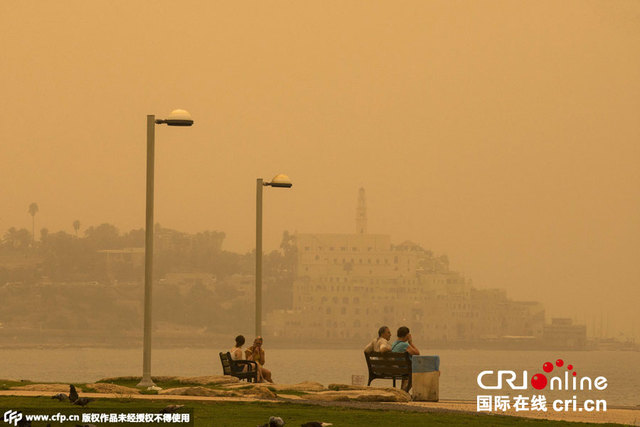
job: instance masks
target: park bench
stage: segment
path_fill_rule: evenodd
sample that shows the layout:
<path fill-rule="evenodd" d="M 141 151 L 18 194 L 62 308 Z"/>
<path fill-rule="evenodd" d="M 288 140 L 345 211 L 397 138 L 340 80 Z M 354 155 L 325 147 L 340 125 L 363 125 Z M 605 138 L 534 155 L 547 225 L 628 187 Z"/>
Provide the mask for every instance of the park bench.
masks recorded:
<path fill-rule="evenodd" d="M 241 360 L 233 360 L 229 352 L 224 353 L 220 351 L 219 355 L 223 370 L 223 374 L 233 376 L 241 380 L 245 379 L 249 382 L 257 382 L 257 374 L 258 372 L 257 363 L 253 361 Z M 248 370 L 242 370 L 246 365 Z"/>
<path fill-rule="evenodd" d="M 373 352 L 369 353 L 365 353 L 365 357 L 369 373 L 368 387 L 374 379 L 392 379 L 394 388 L 396 385 L 396 379 L 408 379 L 408 389 L 411 389 L 412 371 L 412 364 L 410 355 L 406 352 L 400 353 L 388 352 L 382 353 Z"/>

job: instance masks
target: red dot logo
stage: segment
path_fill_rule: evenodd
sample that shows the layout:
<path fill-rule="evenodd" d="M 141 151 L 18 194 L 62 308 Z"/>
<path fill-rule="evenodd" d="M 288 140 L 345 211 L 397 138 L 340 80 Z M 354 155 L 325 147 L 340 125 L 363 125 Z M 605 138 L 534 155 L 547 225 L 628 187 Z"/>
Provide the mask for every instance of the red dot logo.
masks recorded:
<path fill-rule="evenodd" d="M 533 376 L 531 380 L 531 384 L 535 389 L 540 390 L 541 390 L 546 387 L 548 381 L 545 375 L 543 374 L 537 374 Z"/>
<path fill-rule="evenodd" d="M 562 367 L 564 363 L 565 362 L 561 359 L 557 359 L 559 360 L 556 360 L 556 366 L 558 367 Z"/>
<path fill-rule="evenodd" d="M 553 366 L 552 363 L 548 362 L 547 362 L 543 364 L 543 370 L 548 373 L 549 373 L 553 370 Z"/>
<path fill-rule="evenodd" d="M 577 374 L 575 371 L 571 374 L 574 376 L 578 375 Z"/>
<path fill-rule="evenodd" d="M 571 364 L 567 366 L 568 371 L 569 370 L 572 370 L 573 368 L 573 364 L 572 366 Z"/>

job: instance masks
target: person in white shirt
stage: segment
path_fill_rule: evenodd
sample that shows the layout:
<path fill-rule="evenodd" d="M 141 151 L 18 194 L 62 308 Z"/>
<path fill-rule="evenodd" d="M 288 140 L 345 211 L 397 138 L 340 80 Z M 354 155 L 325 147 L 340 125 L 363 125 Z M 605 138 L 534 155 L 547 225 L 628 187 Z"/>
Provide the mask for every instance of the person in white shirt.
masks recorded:
<path fill-rule="evenodd" d="M 365 348 L 364 351 L 366 353 L 377 352 L 381 353 L 391 351 L 391 346 L 389 342 L 391 335 L 390 329 L 386 326 L 379 327 L 378 337 L 373 339 Z"/>
<path fill-rule="evenodd" d="M 229 351 L 232 360 L 244 360 L 242 347 L 245 343 L 245 339 L 244 336 L 240 335 L 238 335 L 235 339 L 236 345 Z"/>

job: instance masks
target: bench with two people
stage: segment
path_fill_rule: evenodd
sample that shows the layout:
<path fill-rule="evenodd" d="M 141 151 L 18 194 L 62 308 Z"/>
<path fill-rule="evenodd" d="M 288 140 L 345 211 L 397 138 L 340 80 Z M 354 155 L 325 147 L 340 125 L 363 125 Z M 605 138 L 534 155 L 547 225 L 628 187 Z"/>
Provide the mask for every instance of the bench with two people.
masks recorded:
<path fill-rule="evenodd" d="M 369 376 L 367 385 L 369 386 L 374 379 L 392 379 L 394 388 L 396 385 L 396 380 L 401 380 L 401 389 L 408 392 L 412 386 L 412 361 L 411 356 L 420 355 L 419 350 L 415 347 L 409 328 L 405 326 L 400 327 L 397 332 L 397 339 L 392 345 L 390 342 L 391 332 L 388 326 L 381 326 L 378 331 L 378 337 L 374 339 L 365 347 L 364 352 L 368 370 Z"/>
<path fill-rule="evenodd" d="M 245 379 L 249 382 L 268 382 L 273 383 L 271 371 L 263 367 L 266 361 L 265 356 L 265 352 L 262 347 L 263 341 L 262 337 L 258 337 L 254 340 L 253 345 L 243 351 L 242 347 L 245 343 L 245 337 L 240 335 L 235 338 L 235 346 L 230 351 L 225 353 L 221 352 L 219 354 L 223 369 L 223 374 L 233 376 L 241 379 Z"/>

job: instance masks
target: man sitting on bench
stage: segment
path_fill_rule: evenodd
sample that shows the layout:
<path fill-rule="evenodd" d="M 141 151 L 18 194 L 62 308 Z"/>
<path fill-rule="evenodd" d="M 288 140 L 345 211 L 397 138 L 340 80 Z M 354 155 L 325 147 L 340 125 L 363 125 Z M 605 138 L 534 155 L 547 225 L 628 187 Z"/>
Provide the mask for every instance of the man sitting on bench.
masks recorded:
<path fill-rule="evenodd" d="M 365 348 L 364 351 L 366 353 L 377 352 L 381 353 L 391 351 L 391 346 L 389 342 L 391 335 L 390 329 L 386 326 L 379 327 L 378 337 L 373 339 Z"/>
<path fill-rule="evenodd" d="M 392 352 L 401 353 L 405 352 L 410 354 L 411 356 L 420 354 L 419 350 L 413 345 L 412 338 L 408 327 L 403 326 L 398 329 L 397 333 L 398 339 L 393 344 L 391 350 Z M 404 390 L 408 392 L 409 385 L 408 381 L 403 379 L 401 387 Z"/>

